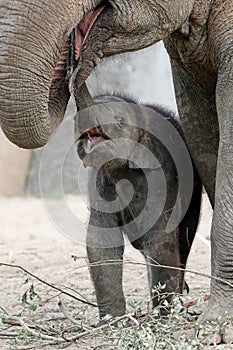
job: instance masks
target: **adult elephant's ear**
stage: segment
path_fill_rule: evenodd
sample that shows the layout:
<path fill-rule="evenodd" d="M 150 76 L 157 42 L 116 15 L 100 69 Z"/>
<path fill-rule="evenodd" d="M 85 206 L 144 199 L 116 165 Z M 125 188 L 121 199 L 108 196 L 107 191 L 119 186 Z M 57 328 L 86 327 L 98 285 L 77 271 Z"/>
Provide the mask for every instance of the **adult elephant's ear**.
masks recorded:
<path fill-rule="evenodd" d="M 152 152 L 148 146 L 147 148 L 144 144 L 140 143 L 137 143 L 136 146 L 130 156 L 129 163 L 129 168 L 134 169 L 149 169 L 153 170 L 161 168 L 161 165 L 156 157 Z"/>

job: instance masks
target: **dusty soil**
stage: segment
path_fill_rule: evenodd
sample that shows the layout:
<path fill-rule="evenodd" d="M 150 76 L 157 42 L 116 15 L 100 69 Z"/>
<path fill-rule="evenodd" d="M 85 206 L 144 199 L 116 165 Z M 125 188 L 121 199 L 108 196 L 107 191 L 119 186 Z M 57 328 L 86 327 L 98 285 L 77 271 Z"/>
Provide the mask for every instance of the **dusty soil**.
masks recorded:
<path fill-rule="evenodd" d="M 85 257 L 86 253 L 83 245 L 71 241 L 59 232 L 46 213 L 42 200 L 36 198 L 0 197 L 0 216 L 1 228 L 0 235 L 1 257 L 0 261 L 9 264 L 15 264 L 21 266 L 42 279 L 80 298 L 95 302 L 93 290 Z M 11 267 L 1 266 L 0 285 L 0 312 L 23 319 L 27 324 L 38 324 L 60 330 L 62 326 L 67 328 L 72 325 L 65 318 L 58 306 L 58 296 L 59 292 L 29 276 L 22 270 Z M 202 208 L 202 216 L 197 236 L 193 245 L 187 268 L 202 273 L 210 274 L 210 258 L 209 239 L 210 225 L 212 214 L 208 201 L 205 196 Z M 148 301 L 149 297 L 147 289 L 146 274 L 144 266 L 126 264 L 124 268 L 124 285 L 126 297 L 130 299 Z M 24 334 L 17 338 L 17 333 L 22 329 L 18 327 L 9 327 L 3 324 L 0 328 L 0 349 L 17 349 L 28 348 L 41 349 L 43 344 L 43 349 L 62 349 L 62 345 L 48 345 L 48 340 L 36 342 Z M 96 308 L 84 304 L 62 294 L 62 300 L 69 315 L 75 315 L 76 319 L 88 320 L 92 325 L 97 321 L 97 312 Z M 187 273 L 186 280 L 189 285 L 192 295 L 196 297 L 208 293 L 209 279 L 195 274 Z M 68 350 L 81 349 L 97 349 L 102 343 L 100 337 L 92 336 L 82 338 L 76 345 L 69 344 Z M 81 197 L 72 196 L 67 199 L 71 208 L 85 221 L 87 213 L 86 206 Z M 33 282 L 35 292 L 42 298 L 41 302 L 35 295 L 33 302 L 28 296 L 29 303 L 42 303 L 35 311 L 30 311 L 27 306 L 21 300 L 23 295 Z M 125 255 L 126 258 L 136 262 L 144 262 L 139 253 L 127 244 Z M 51 207 L 56 211 L 60 204 L 60 199 L 51 201 Z M 75 255 L 78 259 L 73 259 L 71 255 Z M 29 281 L 25 283 L 27 276 Z M 80 292 L 79 296 L 75 291 Z"/>

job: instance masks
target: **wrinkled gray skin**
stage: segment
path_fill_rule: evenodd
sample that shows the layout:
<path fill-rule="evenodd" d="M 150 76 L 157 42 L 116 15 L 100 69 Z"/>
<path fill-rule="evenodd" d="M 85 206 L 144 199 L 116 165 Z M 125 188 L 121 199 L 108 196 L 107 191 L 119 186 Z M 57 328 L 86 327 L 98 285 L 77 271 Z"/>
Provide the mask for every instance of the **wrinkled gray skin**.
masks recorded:
<path fill-rule="evenodd" d="M 177 103 L 183 130 L 190 150 L 214 209 L 211 244 L 212 245 L 211 272 L 213 276 L 229 283 L 224 283 L 217 279 L 211 279 L 211 297 L 207 311 L 203 314 L 202 322 L 218 316 L 233 318 L 233 238 L 233 192 L 232 188 L 233 160 L 233 143 L 232 139 L 233 121 L 233 91 L 232 87 L 233 75 L 233 0 L 108 0 L 107 5 L 91 29 L 82 51 L 77 83 L 80 86 L 101 59 L 120 52 L 133 51 L 150 45 L 163 39 L 171 59 Z M 11 141 L 22 147 L 29 148 L 38 147 L 45 144 L 62 120 L 69 96 L 68 85 L 65 79 L 67 50 L 64 46 L 71 31 L 86 14 L 101 1 L 87 0 L 42 1 L 36 0 L 0 0 L 0 45 L 1 49 L 0 62 L 0 120 L 2 128 Z"/>
<path fill-rule="evenodd" d="M 108 314 L 119 317 L 125 313 L 125 300 L 122 288 L 122 262 L 124 250 L 124 243 L 123 234 L 126 234 L 132 245 L 142 253 L 147 263 L 148 277 L 153 307 L 162 303 L 158 293 L 153 293 L 154 289 L 159 283 L 166 286 L 161 292 L 170 301 L 172 293 L 182 293 L 184 284 L 184 272 L 180 271 L 152 266 L 158 264 L 181 268 L 185 268 L 187 259 L 197 227 L 199 218 L 202 187 L 199 176 L 194 171 L 194 189 L 189 208 L 185 207 L 183 221 L 171 232 L 166 232 L 167 224 L 175 205 L 178 192 L 178 179 L 176 167 L 171 156 L 165 146 L 154 136 L 144 129 L 156 120 L 145 112 L 125 106 L 123 115 L 121 108 L 114 107 L 105 120 L 108 124 L 102 124 L 103 114 L 110 111 L 106 104 L 97 109 L 81 113 L 76 117 L 75 130 L 78 154 L 86 166 L 90 166 L 89 177 L 90 219 L 87 232 L 87 252 L 90 265 L 90 271 L 95 287 L 100 319 Z M 165 118 L 180 132 L 179 124 L 172 114 L 156 106 L 149 106 L 159 118 Z M 89 136 L 84 131 L 89 129 L 89 125 L 100 128 L 104 135 L 96 139 L 90 148 Z M 95 103 L 124 102 L 121 97 L 105 95 L 95 98 Z M 128 199 L 129 183 L 119 183 L 121 179 L 128 180 L 133 186 L 133 196 Z M 113 201 L 119 198 L 120 206 L 111 213 L 110 209 Z M 144 146 L 152 152 L 153 156 L 147 155 L 143 148 L 140 152 L 139 144 Z M 165 176 L 167 195 L 163 189 L 163 176 Z M 107 202 L 107 211 L 103 211 L 102 201 Z M 133 140 L 133 144 L 124 145 L 125 140 Z M 162 314 L 167 311 L 160 304 Z M 126 98 L 127 102 L 135 103 L 132 99 Z M 143 128 L 131 126 L 135 123 Z M 182 149 L 180 149 L 180 159 L 182 159 Z M 114 260 L 115 264 L 106 264 Z M 139 125 L 139 118 L 144 122 Z M 143 212 L 140 220 L 136 219 Z M 152 198 L 147 201 L 149 197 L 149 192 Z"/>

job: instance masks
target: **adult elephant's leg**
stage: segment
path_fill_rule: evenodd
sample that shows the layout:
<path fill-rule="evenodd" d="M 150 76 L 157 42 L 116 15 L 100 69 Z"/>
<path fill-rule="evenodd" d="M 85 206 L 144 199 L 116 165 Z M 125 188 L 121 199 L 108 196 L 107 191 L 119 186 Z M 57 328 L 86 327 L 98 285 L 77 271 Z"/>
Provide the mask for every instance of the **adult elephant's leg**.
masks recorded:
<path fill-rule="evenodd" d="M 202 182 L 205 187 L 213 208 L 214 205 L 215 185 L 216 170 L 219 138 L 219 131 L 216 107 L 215 106 L 215 95 L 209 93 L 205 90 L 182 69 L 177 63 L 173 61 L 172 66 L 175 89 L 177 104 L 182 127 L 186 141 L 196 166 L 201 178 Z"/>
<path fill-rule="evenodd" d="M 103 229 L 95 229 L 89 224 L 87 235 L 87 253 L 90 266 L 90 272 L 95 288 L 100 319 L 109 314 L 115 317 L 123 315 L 125 312 L 125 300 L 122 288 L 122 264 L 124 248 L 122 233 L 118 230 L 115 234 L 114 241 L 111 248 L 111 236 L 109 240 L 107 236 L 104 237 Z M 116 244 L 116 239 L 118 240 L 118 244 Z M 115 238 L 117 234 L 119 238 Z"/>
<path fill-rule="evenodd" d="M 212 247 L 211 264 L 212 276 L 222 280 L 211 279 L 211 298 L 207 314 L 204 315 L 203 320 L 208 320 L 219 316 L 222 323 L 226 317 L 233 319 L 233 301 L 232 297 L 233 293 L 233 92 L 232 88 L 233 84 L 233 59 L 228 64 L 224 64 L 219 73 L 216 94 L 216 100 L 218 115 L 220 134 L 219 151 L 217 168 L 216 185 L 215 205 L 212 229 L 212 237 L 211 241 Z M 233 341 L 233 328 L 227 328 L 222 340 Z M 231 339 L 226 339 L 228 335 Z"/>

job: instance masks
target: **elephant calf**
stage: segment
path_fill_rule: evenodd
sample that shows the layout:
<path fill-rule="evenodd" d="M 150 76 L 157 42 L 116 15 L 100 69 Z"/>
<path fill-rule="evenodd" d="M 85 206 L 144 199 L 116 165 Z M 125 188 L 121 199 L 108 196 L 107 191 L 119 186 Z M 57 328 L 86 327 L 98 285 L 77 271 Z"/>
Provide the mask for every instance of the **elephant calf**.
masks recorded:
<path fill-rule="evenodd" d="M 194 182 L 194 190 L 190 189 L 190 199 L 186 198 L 186 194 L 179 193 L 179 176 L 176 165 L 172 155 L 165 146 L 166 140 L 177 134 L 183 143 L 182 133 L 178 122 L 173 114 L 157 106 L 143 106 L 128 98 L 104 95 L 94 99 L 95 105 L 79 113 L 75 121 L 75 131 L 78 153 L 84 164 L 91 167 L 89 174 L 90 217 L 87 233 L 87 252 L 90 265 L 90 271 L 94 283 L 99 311 L 100 319 L 106 315 L 119 316 L 125 314 L 125 300 L 122 288 L 122 264 L 124 248 L 124 233 L 132 245 L 142 253 L 146 260 L 153 307 L 160 305 L 160 300 L 153 288 L 160 283 L 166 287 L 161 291 L 166 294 L 169 301 L 173 292 L 182 293 L 184 282 L 184 271 L 158 266 L 163 265 L 180 268 L 185 268 L 188 256 L 198 224 L 199 218 L 202 187 L 198 174 L 190 161 Z M 177 224 L 171 229 L 167 228 L 177 202 L 180 207 L 180 220 L 176 216 Z M 152 123 L 159 126 L 165 123 L 168 129 L 164 131 L 157 130 L 157 136 L 150 132 Z M 183 150 L 177 150 L 174 143 L 174 150 L 182 164 Z M 185 180 L 187 164 L 183 164 L 182 172 Z M 184 151 L 188 154 L 184 143 Z"/>

